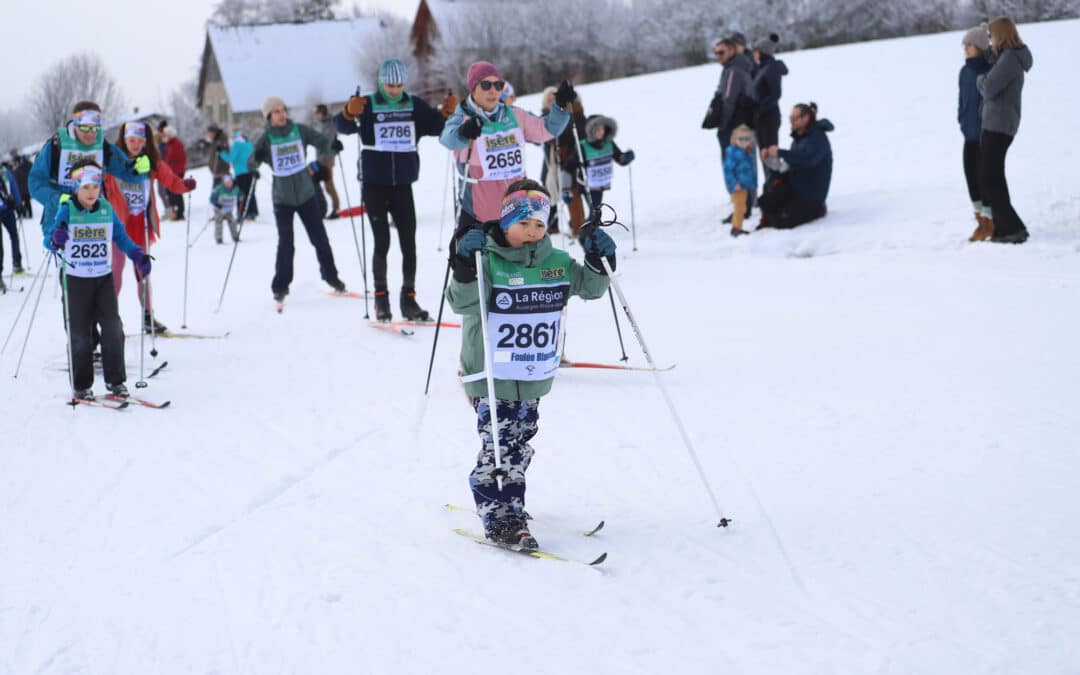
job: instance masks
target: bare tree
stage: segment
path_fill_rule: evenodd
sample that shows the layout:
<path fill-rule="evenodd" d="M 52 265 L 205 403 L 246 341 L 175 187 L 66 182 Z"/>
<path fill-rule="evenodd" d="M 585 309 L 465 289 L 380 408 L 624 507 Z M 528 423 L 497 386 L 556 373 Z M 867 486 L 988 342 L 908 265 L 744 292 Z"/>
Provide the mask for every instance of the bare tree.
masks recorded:
<path fill-rule="evenodd" d="M 384 60 L 393 57 L 399 58 L 406 63 L 410 74 L 410 91 L 414 90 L 418 73 L 416 61 L 412 53 L 413 48 L 410 39 L 411 22 L 398 17 L 380 14 L 377 18 L 382 22 L 382 30 L 375 34 L 358 46 L 354 52 L 354 69 L 357 79 L 356 84 L 365 92 L 370 91 L 375 87 L 379 67 Z"/>
<path fill-rule="evenodd" d="M 97 53 L 80 53 L 58 60 L 42 75 L 29 98 L 29 107 L 34 119 L 39 123 L 39 133 L 49 134 L 69 119 L 74 104 L 81 100 L 92 100 L 100 105 L 107 120 L 110 115 L 122 116 L 126 110 L 125 99 L 118 85 L 106 68 Z"/>
<path fill-rule="evenodd" d="M 197 105 L 198 76 L 196 73 L 170 94 L 167 103 L 162 109 L 170 111 L 170 123 L 175 129 L 180 140 L 186 145 L 194 144 L 202 135 L 204 126 L 202 121 L 201 112 Z"/>
<path fill-rule="evenodd" d="M 210 20 L 214 24 L 226 26 L 288 22 L 306 22 L 322 20 L 331 20 L 335 18 L 335 9 L 341 0 L 220 0 L 212 12 Z"/>
<path fill-rule="evenodd" d="M 40 139 L 40 134 L 36 132 L 32 116 L 24 110 L 16 109 L 0 111 L 0 157 L 11 150 L 19 150 L 35 141 Z"/>

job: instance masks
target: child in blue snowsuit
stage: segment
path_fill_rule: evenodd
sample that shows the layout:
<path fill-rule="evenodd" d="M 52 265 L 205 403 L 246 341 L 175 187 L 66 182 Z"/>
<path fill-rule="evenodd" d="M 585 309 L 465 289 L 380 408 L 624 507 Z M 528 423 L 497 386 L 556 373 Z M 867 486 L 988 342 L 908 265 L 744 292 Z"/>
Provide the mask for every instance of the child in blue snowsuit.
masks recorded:
<path fill-rule="evenodd" d="M 731 236 L 736 237 L 749 233 L 741 227 L 746 214 L 747 200 L 749 193 L 757 190 L 757 180 L 754 137 L 754 132 L 747 125 L 743 124 L 736 127 L 732 132 L 730 144 L 725 151 L 723 165 L 726 187 L 730 194 L 733 207 Z"/>

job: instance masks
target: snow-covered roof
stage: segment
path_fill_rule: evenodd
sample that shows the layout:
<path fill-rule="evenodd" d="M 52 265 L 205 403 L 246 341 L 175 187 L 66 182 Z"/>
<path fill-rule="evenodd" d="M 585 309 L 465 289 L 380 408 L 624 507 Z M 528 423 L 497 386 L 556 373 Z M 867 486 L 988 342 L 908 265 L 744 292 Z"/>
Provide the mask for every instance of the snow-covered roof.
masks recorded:
<path fill-rule="evenodd" d="M 370 17 L 344 20 L 228 27 L 208 25 L 208 36 L 233 112 L 259 111 L 264 98 L 271 95 L 279 96 L 291 107 L 317 102 L 342 102 L 359 83 L 350 54 L 352 49 L 373 37 L 383 27 L 379 19 Z"/>

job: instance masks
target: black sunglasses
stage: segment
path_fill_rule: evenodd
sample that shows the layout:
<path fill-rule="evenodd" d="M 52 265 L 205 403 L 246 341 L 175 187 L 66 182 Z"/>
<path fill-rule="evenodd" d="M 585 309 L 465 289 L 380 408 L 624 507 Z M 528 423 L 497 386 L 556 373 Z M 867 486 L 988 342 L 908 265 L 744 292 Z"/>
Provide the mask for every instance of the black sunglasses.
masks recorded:
<path fill-rule="evenodd" d="M 501 80 L 491 81 L 483 80 L 478 83 L 482 90 L 487 91 L 493 88 L 497 91 L 501 91 L 505 86 L 505 81 Z"/>

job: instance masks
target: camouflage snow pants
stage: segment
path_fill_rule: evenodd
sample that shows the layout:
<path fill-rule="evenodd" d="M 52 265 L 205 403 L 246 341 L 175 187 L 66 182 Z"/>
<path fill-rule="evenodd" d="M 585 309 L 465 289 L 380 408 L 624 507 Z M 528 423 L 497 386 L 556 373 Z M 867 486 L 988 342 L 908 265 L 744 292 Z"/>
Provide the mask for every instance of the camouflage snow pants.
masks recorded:
<path fill-rule="evenodd" d="M 469 480 L 478 513 L 486 526 L 492 519 L 521 514 L 524 510 L 524 503 L 526 483 L 525 474 L 535 451 L 528 443 L 538 432 L 538 407 L 540 399 L 517 401 L 497 399 L 496 412 L 499 425 L 499 439 L 504 476 L 502 492 L 498 488 L 495 473 L 496 466 L 491 432 L 489 404 L 486 398 L 472 398 L 472 404 L 477 413 L 477 430 L 483 442 L 483 446 Z"/>

